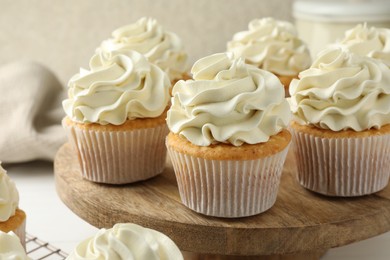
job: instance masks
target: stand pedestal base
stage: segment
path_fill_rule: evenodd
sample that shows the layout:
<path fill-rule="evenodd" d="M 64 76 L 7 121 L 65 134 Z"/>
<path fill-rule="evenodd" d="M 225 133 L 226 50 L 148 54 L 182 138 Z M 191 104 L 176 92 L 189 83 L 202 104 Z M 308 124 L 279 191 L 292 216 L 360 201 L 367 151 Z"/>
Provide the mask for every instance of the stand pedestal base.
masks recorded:
<path fill-rule="evenodd" d="M 69 144 L 65 144 L 57 153 L 54 166 L 56 188 L 60 198 L 77 215 L 92 225 L 99 228 L 110 228 L 117 223 L 130 222 L 162 232 L 172 239 L 181 250 L 189 252 L 201 252 L 206 254 L 189 253 L 188 259 L 234 259 L 303 260 L 318 259 L 328 249 L 349 244 L 381 234 L 390 230 L 390 185 L 380 192 L 372 195 L 354 198 L 337 198 L 327 197 L 310 192 L 300 186 L 296 180 L 297 169 L 294 158 L 290 152 L 287 157 L 276 202 L 272 208 L 261 214 L 249 217 L 232 219 L 210 217 L 198 214 L 184 206 L 181 202 L 172 165 L 168 159 L 163 173 L 149 180 L 127 185 L 106 185 L 94 183 L 82 179 L 77 155 Z M 279 255 L 292 252 L 297 255 Z M 221 256 L 223 255 L 239 255 L 237 256 Z M 260 257 L 245 257 L 254 255 Z"/>

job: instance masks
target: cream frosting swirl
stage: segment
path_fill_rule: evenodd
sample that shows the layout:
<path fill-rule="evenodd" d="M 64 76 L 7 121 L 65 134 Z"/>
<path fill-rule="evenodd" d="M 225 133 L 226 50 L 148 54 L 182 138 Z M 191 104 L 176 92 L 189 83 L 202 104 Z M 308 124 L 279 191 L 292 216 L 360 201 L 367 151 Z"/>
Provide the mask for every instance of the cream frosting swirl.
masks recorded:
<path fill-rule="evenodd" d="M 122 223 L 114 225 L 111 229 L 100 229 L 95 236 L 85 240 L 78 245 L 72 253 L 68 256 L 67 260 L 82 260 L 86 259 L 91 260 L 127 260 L 131 259 L 136 260 L 142 260 L 146 259 L 151 260 L 182 260 L 183 257 L 179 249 L 171 239 L 158 231 L 142 227 L 138 225 L 129 223 Z"/>
<path fill-rule="evenodd" d="M 291 101 L 290 101 L 292 112 L 296 115 L 301 124 L 311 124 L 323 129 L 329 129 L 336 131 L 351 129 L 357 131 L 361 131 L 373 128 L 377 128 L 390 123 L 390 69 L 382 62 L 368 57 L 357 55 L 343 48 L 337 48 L 333 47 L 322 51 L 309 69 L 299 74 L 299 80 L 293 80 L 290 86 Z"/>
<path fill-rule="evenodd" d="M 256 19 L 250 22 L 248 28 L 249 30 L 236 33 L 231 41 L 227 45 L 227 50 L 233 52 L 236 57 L 241 57 L 245 59 L 247 63 L 254 65 L 258 67 L 274 73 L 278 75 L 289 76 L 296 76 L 300 72 L 308 68 L 312 62 L 308 48 L 298 36 L 295 28 L 291 23 L 284 21 L 279 21 L 272 18 L 264 18 L 262 19 Z"/>
<path fill-rule="evenodd" d="M 11 231 L 11 232 L 7 233 L 0 231 L 0 260 L 32 260 L 26 254 L 26 253 L 21 243 L 19 238 L 16 234 Z"/>
<path fill-rule="evenodd" d="M 167 121 L 170 131 L 184 137 L 192 143 L 201 146 L 206 146 L 216 143 L 229 143 L 236 146 L 246 143 L 251 144 L 267 142 L 271 136 L 278 133 L 288 126 L 291 114 L 288 103 L 284 97 L 284 89 L 277 77 L 271 73 L 245 63 L 242 59 L 234 59 L 232 53 L 219 53 L 198 60 L 192 68 L 193 80 L 181 81 L 177 82 L 173 88 L 172 105 L 168 112 Z"/>
<path fill-rule="evenodd" d="M 367 24 L 358 24 L 357 26 L 345 32 L 345 37 L 338 43 L 347 48 L 351 51 L 360 55 L 363 55 L 382 60 L 390 68 L 390 29 L 386 28 L 367 27 Z"/>
<path fill-rule="evenodd" d="M 123 124 L 127 119 L 142 118 L 152 118 L 160 116 L 166 108 L 170 97 L 169 93 L 170 83 L 166 74 L 161 69 L 147 61 L 143 55 L 134 51 L 127 51 L 125 52 L 109 52 L 105 53 L 101 52 L 94 55 L 90 61 L 90 70 L 85 70 L 81 69 L 79 74 L 77 74 L 70 79 L 68 92 L 69 98 L 63 101 L 63 107 L 67 115 L 74 121 L 84 123 L 98 123 L 102 125 L 111 124 L 118 125 Z"/>
<path fill-rule="evenodd" d="M 188 55 L 184 52 L 181 39 L 174 33 L 167 31 L 153 18 L 142 17 L 136 22 L 116 29 L 112 34 L 112 38 L 106 40 L 102 42 L 98 50 L 111 52 L 111 51 L 134 50 L 141 53 L 147 57 L 149 61 L 155 64 L 165 71 L 169 76 L 171 81 L 176 79 L 180 79 L 187 70 L 187 63 Z"/>
<path fill-rule="evenodd" d="M 14 182 L 10 179 L 6 172 L 0 164 L 0 222 L 4 222 L 14 215 L 19 203 L 19 195 Z"/>

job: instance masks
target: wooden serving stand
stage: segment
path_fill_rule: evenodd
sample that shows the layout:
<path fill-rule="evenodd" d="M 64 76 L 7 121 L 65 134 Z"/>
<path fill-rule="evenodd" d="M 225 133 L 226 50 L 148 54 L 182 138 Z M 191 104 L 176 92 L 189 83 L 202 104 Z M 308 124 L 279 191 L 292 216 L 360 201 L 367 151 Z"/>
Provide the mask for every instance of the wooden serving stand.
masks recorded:
<path fill-rule="evenodd" d="M 111 228 L 115 223 L 130 222 L 160 231 L 169 236 L 184 253 L 185 259 L 318 259 L 327 249 L 344 245 L 372 237 L 390 230 L 390 185 L 377 194 L 355 198 L 335 198 L 318 195 L 301 187 L 295 179 L 296 168 L 293 156 L 289 154 L 286 162 L 276 203 L 272 208 L 261 214 L 251 217 L 232 219 L 210 217 L 199 214 L 184 206 L 181 202 L 172 166 L 168 159 L 165 171 L 161 175 L 146 181 L 121 186 L 98 184 L 82 179 L 77 157 L 69 144 L 65 144 L 57 153 L 54 166 L 56 187 L 60 198 L 73 212 L 86 221 L 99 228 Z"/>

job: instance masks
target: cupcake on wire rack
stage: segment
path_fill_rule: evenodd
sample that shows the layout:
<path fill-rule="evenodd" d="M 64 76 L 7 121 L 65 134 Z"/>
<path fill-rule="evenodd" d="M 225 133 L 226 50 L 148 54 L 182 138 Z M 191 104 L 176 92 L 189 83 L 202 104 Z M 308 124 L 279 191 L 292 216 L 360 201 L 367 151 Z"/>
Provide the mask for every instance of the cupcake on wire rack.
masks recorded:
<path fill-rule="evenodd" d="M 133 50 L 142 54 L 152 63 L 156 65 L 166 72 L 168 75 L 172 85 L 174 85 L 179 79 L 188 79 L 188 56 L 183 47 L 181 39 L 174 33 L 166 30 L 158 23 L 156 19 L 148 17 L 143 17 L 134 23 L 120 27 L 112 32 L 112 38 L 103 41 L 97 50 L 104 52 Z"/>
<path fill-rule="evenodd" d="M 180 81 L 173 88 L 172 105 L 168 111 L 167 122 L 170 131 L 166 143 L 176 176 L 182 202 L 191 209 L 202 214 L 221 217 L 241 217 L 254 215 L 266 211 L 275 203 L 284 162 L 291 139 L 291 135 L 286 129 L 290 119 L 290 111 L 288 103 L 285 98 L 282 84 L 273 74 L 244 63 L 243 59 L 234 59 L 232 53 L 219 53 L 198 60 L 192 68 L 194 80 Z"/>
<path fill-rule="evenodd" d="M 19 208 L 19 194 L 15 185 L 13 181 L 9 177 L 6 172 L 0 164 L 0 231 L 7 233 L 12 232 L 17 235 L 19 239 L 21 244 L 25 247 L 25 235 L 26 219 L 26 215 L 24 211 Z M 0 246 L 1 249 L 1 243 Z"/>
<path fill-rule="evenodd" d="M 5 260 L 31 260 L 31 258 L 27 256 L 26 252 L 19 238 L 15 233 L 11 231 L 7 233 L 0 230 L 0 259 Z"/>
<path fill-rule="evenodd" d="M 234 53 L 235 57 L 242 57 L 248 63 L 273 73 L 277 76 L 284 86 L 286 97 L 289 93 L 288 90 L 291 80 L 298 77 L 298 73 L 308 68 L 311 64 L 311 59 L 309 50 L 305 43 L 300 39 L 294 26 L 290 22 L 278 20 L 268 17 L 267 18 L 257 19 L 250 22 L 248 26 L 248 30 L 236 33 L 231 41 L 227 42 L 227 50 Z"/>
<path fill-rule="evenodd" d="M 144 180 L 155 176 L 161 173 L 165 166 L 166 149 L 164 142 L 168 130 L 165 121 L 169 98 L 170 82 L 165 72 L 155 65 L 151 64 L 142 54 L 133 51 L 111 52 L 98 52 L 91 58 L 88 70 L 81 69 L 79 73 L 70 79 L 69 84 L 68 98 L 62 102 L 67 116 L 63 119 L 63 125 L 78 157 L 82 175 L 85 179 L 95 182 L 115 184 L 124 184 Z"/>
<path fill-rule="evenodd" d="M 115 259 L 120 260 L 126 260 L 130 259 L 137 260 L 184 260 L 181 252 L 174 242 L 166 235 L 158 231 L 140 226 L 132 223 L 119 223 L 108 229 L 101 229 L 92 237 L 86 239 L 78 244 L 66 259 L 69 260 L 111 260 Z"/>
<path fill-rule="evenodd" d="M 382 189 L 388 184 L 390 172 L 390 69 L 381 61 L 352 53 L 345 48 L 337 47 L 332 47 L 320 53 L 309 69 L 300 73 L 299 80 L 293 80 L 290 86 L 291 102 L 291 108 L 295 116 L 291 125 L 291 129 L 298 168 L 298 179 L 301 185 L 312 191 L 331 196 L 360 196 L 374 193 Z"/>

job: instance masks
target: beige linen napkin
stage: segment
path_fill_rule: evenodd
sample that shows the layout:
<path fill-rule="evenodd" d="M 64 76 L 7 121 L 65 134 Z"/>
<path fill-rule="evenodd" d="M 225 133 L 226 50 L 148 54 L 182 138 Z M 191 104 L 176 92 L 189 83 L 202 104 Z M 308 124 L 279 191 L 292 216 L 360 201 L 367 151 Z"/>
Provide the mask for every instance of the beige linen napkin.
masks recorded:
<path fill-rule="evenodd" d="M 64 115 L 62 108 L 61 103 L 66 94 L 61 84 L 53 73 L 42 65 L 34 62 L 25 61 L 22 61 L 0 66 L 0 161 L 7 163 L 12 163 L 29 161 L 37 159 L 49 160 L 53 160 L 56 152 L 61 145 L 66 141 L 66 137 L 61 125 L 61 120 Z"/>

